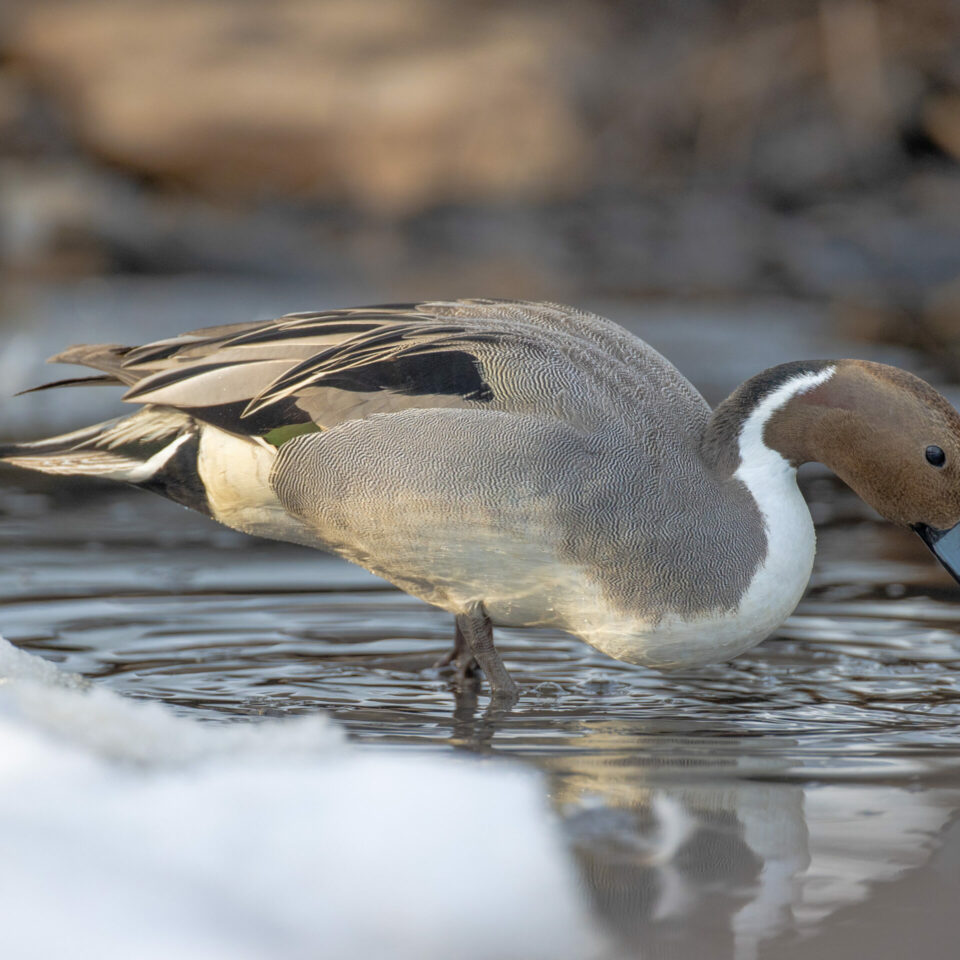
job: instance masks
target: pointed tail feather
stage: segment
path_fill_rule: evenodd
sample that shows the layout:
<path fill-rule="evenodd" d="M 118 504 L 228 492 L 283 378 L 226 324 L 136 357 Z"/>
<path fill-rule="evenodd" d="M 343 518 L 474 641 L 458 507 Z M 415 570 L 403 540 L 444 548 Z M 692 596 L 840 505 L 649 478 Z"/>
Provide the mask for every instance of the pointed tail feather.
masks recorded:
<path fill-rule="evenodd" d="M 131 416 L 115 419 L 65 434 L 34 442 L 0 445 L 0 460 L 19 467 L 54 475 L 95 477 L 129 483 L 151 490 L 201 512 L 209 513 L 205 490 L 197 472 L 198 428 L 192 418 L 178 411 L 146 407 Z"/>
<path fill-rule="evenodd" d="M 138 377 L 124 370 L 123 361 L 132 348 L 129 346 L 117 344 L 81 344 L 72 346 L 48 358 L 47 363 L 75 364 L 90 367 L 110 376 L 123 383 L 132 384 Z"/>

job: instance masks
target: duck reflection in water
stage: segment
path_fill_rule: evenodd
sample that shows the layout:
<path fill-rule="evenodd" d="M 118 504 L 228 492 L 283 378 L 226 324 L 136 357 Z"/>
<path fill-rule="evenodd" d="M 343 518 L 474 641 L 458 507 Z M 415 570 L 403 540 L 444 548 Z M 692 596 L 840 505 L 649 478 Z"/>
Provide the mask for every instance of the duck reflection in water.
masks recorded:
<path fill-rule="evenodd" d="M 902 940 L 890 939 L 891 924 L 917 943 L 944 943 L 953 914 L 948 904 L 960 885 L 960 789 L 945 787 L 919 793 L 909 787 L 909 770 L 899 786 L 856 777 L 836 784 L 802 785 L 796 781 L 797 768 L 784 759 L 765 757 L 756 739 L 723 742 L 714 757 L 686 763 L 654 762 L 637 749 L 638 735 L 613 722 L 591 724 L 591 732 L 576 742 L 577 752 L 538 760 L 550 777 L 550 794 L 562 815 L 594 907 L 630 956 L 750 959 L 769 956 L 825 960 L 855 955 L 890 958 L 902 957 Z M 867 953 L 844 953 L 844 931 L 854 930 L 854 943 L 871 943 L 870 928 L 880 929 Z M 953 860 L 953 880 L 945 885 L 938 863 L 942 846 Z M 690 756 L 690 743 L 677 738 L 677 754 Z M 924 957 L 950 957 L 932 945 Z M 790 748 L 778 737 L 774 750 Z"/>

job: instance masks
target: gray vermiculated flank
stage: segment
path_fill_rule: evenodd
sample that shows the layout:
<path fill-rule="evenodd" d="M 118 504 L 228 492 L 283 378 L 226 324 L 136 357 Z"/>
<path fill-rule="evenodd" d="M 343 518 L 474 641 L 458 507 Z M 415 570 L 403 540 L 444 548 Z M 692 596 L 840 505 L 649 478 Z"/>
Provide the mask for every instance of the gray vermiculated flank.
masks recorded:
<path fill-rule="evenodd" d="M 470 303 L 445 307 L 444 314 L 498 335 L 472 348 L 493 397 L 485 409 L 410 411 L 345 422 L 325 433 L 300 437 L 282 448 L 272 479 L 282 504 L 345 554 L 405 588 L 442 605 L 453 596 L 503 592 L 502 578 L 523 578 L 519 567 L 558 558 L 583 571 L 613 607 L 655 620 L 667 610 L 686 615 L 735 608 L 764 555 L 766 543 L 761 517 L 746 489 L 731 477 L 710 472 L 699 456 L 699 443 L 710 417 L 710 409 L 690 384 L 658 353 L 611 322 L 566 308 L 535 304 Z M 472 559 L 478 552 L 503 555 L 503 563 L 484 568 Z M 512 566 L 512 543 L 520 559 Z M 558 592 L 577 588 L 564 582 Z"/>

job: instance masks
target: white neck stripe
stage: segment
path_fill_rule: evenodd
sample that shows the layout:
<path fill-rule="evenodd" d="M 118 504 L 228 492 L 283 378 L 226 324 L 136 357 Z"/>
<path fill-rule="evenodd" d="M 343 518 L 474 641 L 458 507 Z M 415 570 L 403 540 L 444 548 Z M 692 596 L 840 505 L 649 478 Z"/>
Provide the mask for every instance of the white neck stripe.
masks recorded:
<path fill-rule="evenodd" d="M 831 378 L 836 370 L 836 366 L 829 366 L 816 373 L 801 374 L 788 380 L 763 399 L 748 416 L 742 425 L 739 437 L 740 469 L 738 473 L 745 468 L 750 469 L 763 463 L 768 466 L 773 465 L 769 457 L 763 454 L 771 454 L 781 461 L 786 462 L 780 455 L 765 445 L 763 437 L 764 429 L 771 416 L 796 396 L 806 392 L 822 384 Z"/>
<path fill-rule="evenodd" d="M 804 592 L 812 570 L 816 541 L 814 529 L 808 508 L 796 484 L 796 470 L 781 454 L 767 446 L 763 439 L 764 428 L 772 415 L 794 397 L 827 381 L 836 371 L 831 365 L 819 372 L 799 375 L 784 383 L 761 401 L 744 422 L 739 439 L 740 465 L 734 476 L 746 486 L 762 517 L 766 539 L 766 553 L 741 601 L 738 611 L 739 628 L 755 643 L 774 630 L 793 610 Z"/>

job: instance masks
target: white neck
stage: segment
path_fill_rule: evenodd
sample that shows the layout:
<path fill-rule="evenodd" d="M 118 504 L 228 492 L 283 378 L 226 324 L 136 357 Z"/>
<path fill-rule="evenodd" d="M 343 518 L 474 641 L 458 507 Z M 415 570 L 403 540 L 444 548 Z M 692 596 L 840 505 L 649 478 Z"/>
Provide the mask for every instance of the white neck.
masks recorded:
<path fill-rule="evenodd" d="M 836 371 L 832 365 L 816 373 L 801 374 L 787 381 L 763 399 L 744 421 L 739 437 L 740 465 L 734 476 L 747 487 L 763 518 L 767 542 L 766 554 L 736 612 L 751 632 L 767 634 L 774 629 L 792 612 L 805 590 L 812 568 L 815 550 L 815 534 L 808 508 L 796 484 L 796 470 L 781 454 L 767 446 L 764 440 L 764 430 L 771 417 L 793 398 L 826 382 Z"/>

